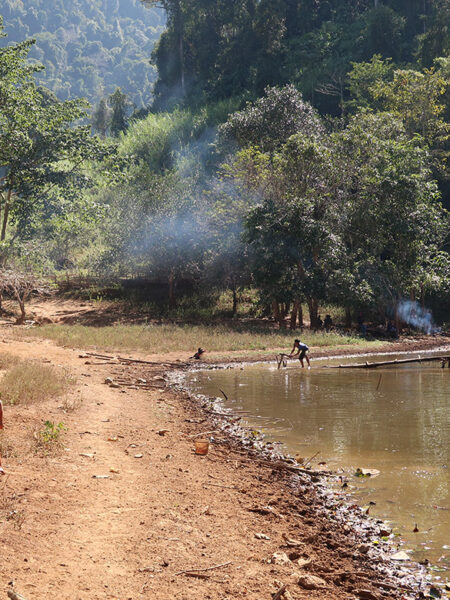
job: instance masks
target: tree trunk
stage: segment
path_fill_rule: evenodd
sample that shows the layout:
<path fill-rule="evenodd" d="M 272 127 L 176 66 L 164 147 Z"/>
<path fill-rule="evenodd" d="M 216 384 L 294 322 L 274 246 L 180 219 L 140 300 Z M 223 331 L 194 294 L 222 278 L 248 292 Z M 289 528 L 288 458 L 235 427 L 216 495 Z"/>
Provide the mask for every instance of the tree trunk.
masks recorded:
<path fill-rule="evenodd" d="M 422 282 L 420 285 L 420 302 L 422 309 L 425 309 L 425 292 L 424 285 Z"/>
<path fill-rule="evenodd" d="M 178 2 L 176 6 L 174 18 L 175 22 L 175 28 L 177 32 L 178 38 L 178 46 L 180 69 L 180 78 L 181 90 L 184 95 L 185 89 L 185 81 L 184 58 L 184 49 L 183 26 L 182 11 L 180 2 Z"/>
<path fill-rule="evenodd" d="M 351 329 L 352 325 L 352 316 L 350 307 L 347 306 L 345 309 L 345 327 L 349 329 Z"/>
<path fill-rule="evenodd" d="M 4 241 L 6 236 L 6 231 L 9 213 L 10 201 L 12 192 L 12 188 L 10 187 L 8 191 L 8 193 L 7 198 L 5 202 L 3 220 L 0 239 L 2 241 Z"/>
<path fill-rule="evenodd" d="M 285 329 L 286 325 L 284 318 L 285 316 L 284 312 L 280 307 L 279 303 L 275 300 L 272 302 L 272 306 L 274 315 L 276 321 L 279 325 L 280 329 Z"/>
<path fill-rule="evenodd" d="M 184 62 L 184 51 L 183 34 L 180 28 L 179 39 L 179 49 L 180 59 L 181 81 L 181 89 L 184 95 L 185 89 L 185 83 Z"/>
<path fill-rule="evenodd" d="M 169 290 L 169 309 L 172 309 L 176 307 L 175 288 L 175 277 L 173 272 L 171 272 L 168 278 Z"/>
<path fill-rule="evenodd" d="M 310 327 L 311 329 L 316 327 L 317 326 L 318 316 L 318 299 L 314 297 L 307 297 L 307 301 L 309 310 L 310 322 Z"/>
<path fill-rule="evenodd" d="M 21 324 L 25 323 L 26 312 L 25 309 L 25 304 L 23 300 L 22 299 L 18 299 L 18 301 L 21 313 L 21 316 L 17 319 L 16 324 Z"/>
<path fill-rule="evenodd" d="M 290 328 L 291 330 L 295 330 L 297 325 L 297 318 L 298 314 L 299 306 L 300 303 L 298 301 L 294 301 L 290 320 Z"/>
<path fill-rule="evenodd" d="M 299 300 L 298 309 L 298 319 L 299 327 L 302 329 L 304 327 L 303 314 L 303 309 L 302 304 Z"/>
<path fill-rule="evenodd" d="M 237 310 L 238 302 L 237 293 L 235 288 L 233 288 L 232 291 L 232 299 L 233 303 L 232 310 L 233 318 L 236 318 L 237 316 Z"/>

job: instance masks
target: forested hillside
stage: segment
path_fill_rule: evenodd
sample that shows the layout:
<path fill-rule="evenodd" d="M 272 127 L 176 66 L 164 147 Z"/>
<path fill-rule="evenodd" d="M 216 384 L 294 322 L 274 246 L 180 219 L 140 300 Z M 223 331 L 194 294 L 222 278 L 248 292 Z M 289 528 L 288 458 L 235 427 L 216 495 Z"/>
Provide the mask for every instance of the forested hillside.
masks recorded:
<path fill-rule="evenodd" d="M 292 327 L 304 323 L 301 308 L 307 304 L 311 326 L 320 327 L 320 306 L 337 305 L 346 315 L 348 325 L 360 311 L 381 323 L 395 316 L 398 326 L 403 300 L 412 298 L 415 312 L 430 307 L 441 322 L 449 321 L 450 285 L 449 155 L 450 71 L 447 22 L 448 4 L 440 0 L 358 2 L 266 1 L 148 0 L 149 13 L 163 5 L 168 25 L 153 53 L 159 69 L 155 100 L 130 120 L 119 68 L 112 70 L 112 95 L 105 89 L 89 126 L 78 126 L 88 109 L 80 100 L 61 102 L 36 84 L 44 77 L 62 79 L 67 76 L 53 64 L 49 76 L 27 62 L 36 47 L 26 40 L 0 49 L 0 169 L 0 208 L 1 212 L 0 259 L 38 272 L 83 271 L 108 280 L 108 290 L 126 294 L 122 283 L 141 278 L 154 290 L 145 295 L 151 315 L 204 314 L 223 292 L 233 298 L 232 312 L 237 315 L 240 294 L 251 293 L 254 315 L 272 315 L 283 328 L 289 313 Z M 96 1 L 82 18 L 91 27 L 116 13 L 116 24 L 125 23 L 124 3 Z M 127 56 L 131 41 L 111 41 L 110 55 Z M 72 62 L 99 78 L 103 68 L 81 58 Z M 100 54 L 99 42 L 88 41 L 84 51 L 94 46 Z M 138 56 L 151 53 L 150 43 Z M 133 10 L 145 10 L 142 3 Z"/>
<path fill-rule="evenodd" d="M 208 101 L 237 95 L 260 96 L 267 85 L 294 83 L 320 111 L 338 115 L 345 111 L 344 101 L 348 94 L 346 83 L 352 62 L 368 61 L 375 53 L 390 59 L 398 66 L 432 67 L 434 58 L 448 54 L 450 10 L 448 0 L 228 0 L 224 3 L 200 0 L 163 0 L 170 22 L 154 53 L 159 75 L 156 93 L 157 106 L 168 107 L 181 99 L 192 107 Z M 147 6 L 155 6 L 155 0 L 143 0 Z"/>
<path fill-rule="evenodd" d="M 0 0 L 0 10 L 8 38 L 0 40 L 3 45 L 33 37 L 37 40 L 29 56 L 43 63 L 47 69 L 39 75 L 39 80 L 62 100 L 72 97 L 85 97 L 93 104 L 113 92 L 119 86 L 138 107 L 150 103 L 152 85 L 156 77 L 156 68 L 150 64 L 150 55 L 154 45 L 161 33 L 165 18 L 164 13 L 156 8 L 145 10 L 139 0 Z"/>

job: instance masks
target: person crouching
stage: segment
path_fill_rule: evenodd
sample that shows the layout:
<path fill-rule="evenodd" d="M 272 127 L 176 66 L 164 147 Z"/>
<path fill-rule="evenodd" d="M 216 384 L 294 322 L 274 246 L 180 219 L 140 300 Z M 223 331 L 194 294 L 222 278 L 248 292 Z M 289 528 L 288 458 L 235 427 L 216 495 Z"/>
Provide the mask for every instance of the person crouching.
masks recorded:
<path fill-rule="evenodd" d="M 308 364 L 308 368 L 310 368 L 310 361 L 307 352 L 309 351 L 309 347 L 298 339 L 295 339 L 293 348 L 290 354 L 290 358 L 298 358 L 303 368 L 304 368 L 304 363 L 303 361 L 305 358 Z"/>

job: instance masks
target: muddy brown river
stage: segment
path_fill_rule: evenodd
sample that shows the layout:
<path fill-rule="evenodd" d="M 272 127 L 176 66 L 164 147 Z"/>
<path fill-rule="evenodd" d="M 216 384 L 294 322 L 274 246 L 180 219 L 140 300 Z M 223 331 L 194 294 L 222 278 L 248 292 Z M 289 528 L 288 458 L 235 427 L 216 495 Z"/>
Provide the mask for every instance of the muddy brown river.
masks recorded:
<path fill-rule="evenodd" d="M 289 454 L 306 457 L 319 453 L 313 464 L 324 461 L 330 469 L 343 469 L 349 480 L 349 487 L 360 505 L 370 505 L 371 516 L 388 521 L 406 542 L 404 548 L 414 550 L 412 557 L 417 560 L 429 559 L 448 576 L 450 569 L 450 369 L 431 362 L 373 369 L 328 369 L 323 366 L 338 363 L 389 360 L 406 356 L 379 355 L 366 358 L 312 361 L 312 370 L 301 369 L 299 363 L 290 362 L 287 367 L 278 370 L 276 364 L 247 365 L 227 370 L 199 371 L 188 374 L 187 382 L 191 390 L 209 396 L 219 396 L 221 388 L 229 398 L 224 406 L 236 413 L 245 414 L 243 424 L 263 430 L 268 440 L 281 441 Z M 358 478 L 353 475 L 358 467 L 379 470 L 380 474 L 374 478 Z"/>

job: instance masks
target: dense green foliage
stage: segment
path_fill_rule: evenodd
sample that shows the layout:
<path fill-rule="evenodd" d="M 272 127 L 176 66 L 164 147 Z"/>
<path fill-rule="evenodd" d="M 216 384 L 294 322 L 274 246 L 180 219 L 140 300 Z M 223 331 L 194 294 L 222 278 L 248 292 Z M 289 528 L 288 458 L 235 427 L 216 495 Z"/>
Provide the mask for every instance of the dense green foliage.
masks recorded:
<path fill-rule="evenodd" d="M 1 4 L 1 12 L 8 37 L 8 43 L 34 37 L 37 41 L 30 54 L 32 58 L 43 63 L 46 68 L 37 79 L 63 100 L 73 97 L 85 97 L 92 103 L 97 103 L 101 98 L 110 94 L 119 86 L 138 107 L 150 103 L 152 85 L 156 77 L 155 67 L 150 64 L 149 58 L 154 44 L 161 32 L 164 21 L 163 12 L 156 10 L 144 10 L 139 0 L 36 0 L 29 2 L 22 0 L 4 0 Z"/>
<path fill-rule="evenodd" d="M 87 174 L 86 165 L 95 160 L 106 160 L 114 151 L 112 144 L 102 144 L 97 138 L 90 136 L 90 127 L 78 125 L 86 115 L 87 103 L 83 100 L 71 100 L 61 101 L 48 91 L 37 86 L 35 77 L 41 68 L 28 62 L 27 58 L 34 41 L 26 41 L 0 48 L 0 201 L 2 261 L 6 260 L 8 247 L 17 239 L 30 240 L 38 233 L 48 238 L 69 234 L 73 227 L 78 228 L 84 214 L 88 215 L 91 209 L 86 202 L 85 191 L 94 187 L 94 179 Z M 14 227 L 10 234 L 8 229 L 11 223 Z"/>
<path fill-rule="evenodd" d="M 267 85 L 295 84 L 309 101 L 323 112 L 338 114 L 342 112 L 347 94 L 347 75 L 353 62 L 368 61 L 375 53 L 391 59 L 398 65 L 416 65 L 421 68 L 432 66 L 434 58 L 448 55 L 450 10 L 447 0 L 295 0 L 230 0 L 213 2 L 202 0 L 142 0 L 148 7 L 160 3 L 166 10 L 169 24 L 153 53 L 159 75 L 156 89 L 156 107 L 169 107 L 180 102 L 193 106 L 235 95 L 260 96 Z"/>
<path fill-rule="evenodd" d="M 263 306 L 272 305 L 281 324 L 287 307 L 307 302 L 313 324 L 321 304 L 334 301 L 352 311 L 367 310 L 381 318 L 393 311 L 402 297 L 413 295 L 422 298 L 437 290 L 448 294 L 449 270 L 448 254 L 444 250 L 449 228 L 448 214 L 443 210 L 431 171 L 441 165 L 441 153 L 432 151 L 444 140 L 447 128 L 439 107 L 446 85 L 442 72 L 392 72 L 392 80 L 375 79 L 380 111 L 353 108 L 356 114 L 347 120 L 327 124 L 294 87 L 268 88 L 263 96 L 240 111 L 232 113 L 216 134 L 207 123 L 229 107 L 225 103 L 196 113 L 186 109 L 151 115 L 133 124 L 119 140 L 119 154 L 130 161 L 128 182 L 119 189 L 106 192 L 102 200 L 109 205 L 111 221 L 105 221 L 106 251 L 96 266 L 105 272 L 147 276 L 166 286 L 170 306 L 174 306 L 176 285 L 189 282 L 193 289 L 229 288 L 235 294 L 240 287 L 254 283 L 260 291 Z M 393 93 L 401 77 L 437 90 L 435 94 L 428 94 L 428 105 L 416 89 L 417 110 L 430 117 L 417 124 L 412 110 L 403 110 L 401 94 Z M 352 85 L 362 87 L 361 78 L 355 72 Z"/>
<path fill-rule="evenodd" d="M 282 327 L 289 309 L 292 327 L 302 320 L 301 307 L 306 302 L 313 327 L 321 305 L 333 303 L 344 308 L 348 316 L 362 310 L 380 320 L 396 314 L 403 298 L 436 299 L 445 307 L 450 300 L 449 217 L 440 200 L 448 180 L 450 68 L 445 52 L 446 34 L 436 14 L 439 2 L 363 2 L 256 1 L 148 0 L 146 4 L 165 8 L 169 25 L 154 53 L 160 72 L 154 106 L 130 117 L 130 103 L 120 84 L 95 107 L 91 124 L 99 139 L 77 123 L 85 109 L 79 100 L 58 101 L 52 93 L 36 86 L 39 69 L 26 61 L 32 42 L 23 42 L 0 51 L 0 156 L 3 169 L 1 210 L 14 217 L 3 239 L 17 254 L 33 255 L 33 245 L 53 268 L 77 267 L 107 277 L 111 282 L 142 277 L 156 288 L 160 312 L 174 309 L 183 294 L 191 294 L 200 309 L 215 292 L 228 290 L 236 314 L 239 289 L 250 286 L 258 296 L 261 314 L 273 314 Z M 288 85 L 263 86 L 268 82 Z"/>

